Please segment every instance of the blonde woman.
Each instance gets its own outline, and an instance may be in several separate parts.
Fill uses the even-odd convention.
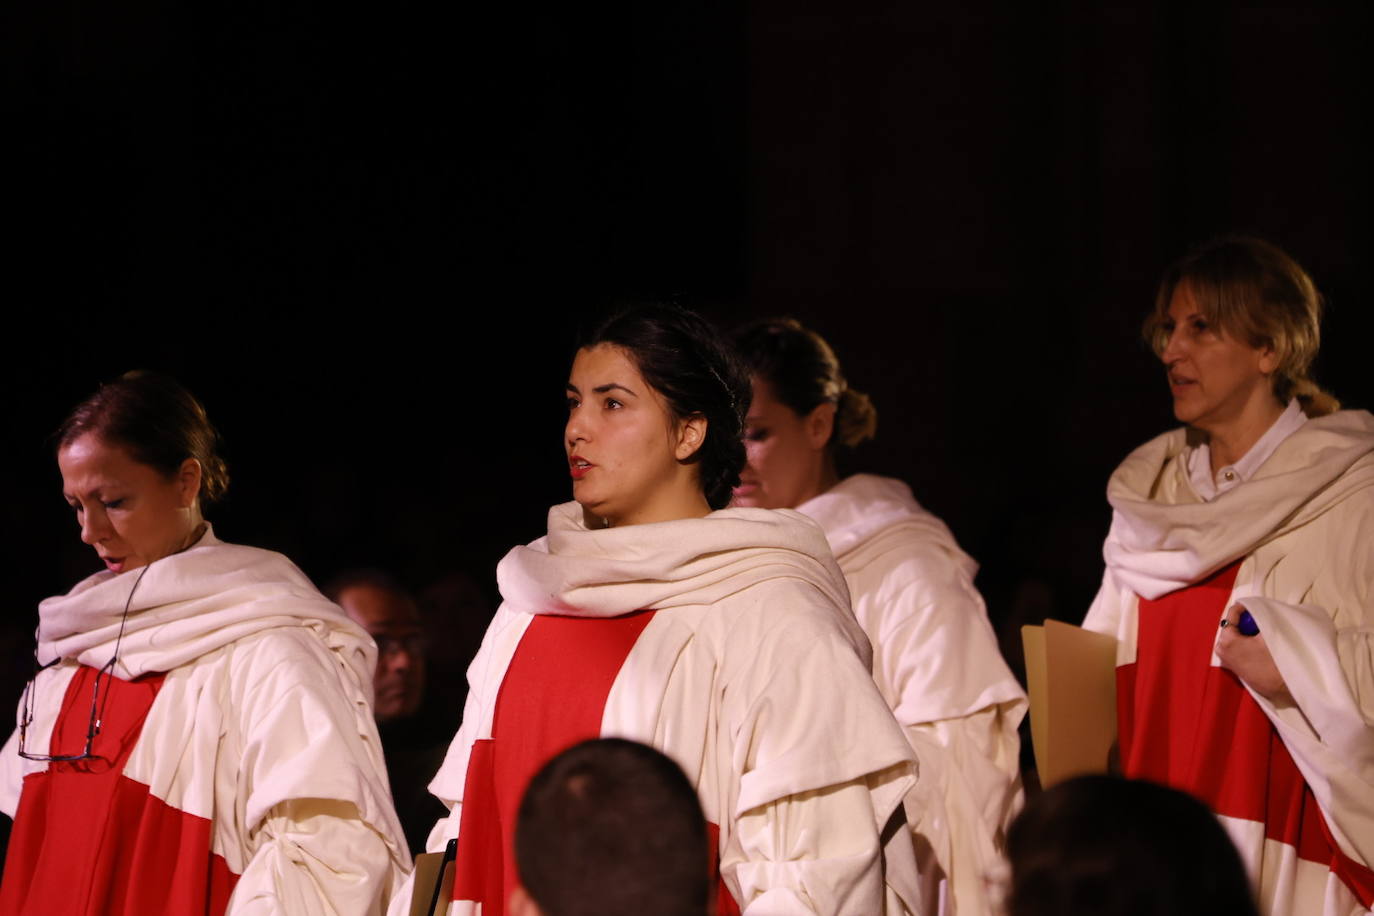
[[[1343,411],[1308,375],[1319,344],[1320,297],[1305,271],[1279,248],[1255,238],[1227,238],[1208,244],[1168,269],[1145,330],[1166,370],[1175,416],[1185,427],[1160,435],[1132,453],[1112,475],[1107,494],[1115,515],[1104,550],[1106,576],[1084,626],[1117,637],[1120,750],[1124,774],[1182,788],[1208,803],[1236,842],[1256,887],[1262,911],[1271,916],[1366,913],[1374,903],[1374,555],[1374,417],[1364,411]]]

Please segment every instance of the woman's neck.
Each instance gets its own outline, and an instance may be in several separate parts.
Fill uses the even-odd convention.
[[[809,485],[803,488],[794,505],[787,508],[795,508],[830,490],[840,482],[834,459],[827,452]]]
[[[626,511],[602,516],[584,507],[584,524],[589,528],[609,528],[704,517],[712,511],[704,493],[696,486],[684,492],[672,491],[661,493],[655,498]]]
[[[1262,402],[1232,423],[1206,430],[1208,437],[1211,469],[1214,474],[1224,467],[1236,463],[1263,437],[1283,413],[1285,407],[1271,397],[1266,397]]]

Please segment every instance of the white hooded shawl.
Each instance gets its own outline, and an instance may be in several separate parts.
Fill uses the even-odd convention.
[[[1187,479],[1185,430],[1168,432],[1134,451],[1112,475],[1107,494],[1115,514],[1103,552],[1108,570],[1084,626],[1119,638],[1118,666],[1136,661],[1138,597],[1153,599],[1198,581],[1241,559],[1230,603],[1242,603],[1255,618],[1295,703],[1281,706],[1249,691],[1273,724],[1314,795],[1341,851],[1367,868],[1374,863],[1374,546],[1374,416],[1362,411],[1345,411],[1309,420],[1283,442],[1249,480],[1207,502],[1200,501]],[[1261,896],[1290,893],[1282,879],[1266,878]],[[1264,902],[1271,912],[1284,912],[1284,904]]]
[[[884,877],[881,831],[915,779],[910,750],[868,676],[868,643],[849,612],[845,583],[814,523],[793,512],[729,508],[701,518],[607,529],[586,529],[580,505],[570,503],[550,509],[548,536],[509,553],[497,569],[504,600],[469,671],[470,692],[462,725],[430,789],[454,812],[436,825],[428,847],[437,852],[459,829],[468,761],[474,741],[490,737],[497,694],[523,633],[536,614],[611,618],[640,610],[658,611],[636,641],[613,683],[601,719],[601,733],[655,745],[679,763],[696,786],[708,819],[720,827],[721,875],[746,912],[879,913],[909,893],[915,867],[909,855],[890,861]],[[409,895],[400,895],[391,912],[402,913]]]
[[[191,548],[126,573],[97,572],[65,594],[41,602],[37,653],[43,668],[33,686],[34,718],[28,737],[31,750],[45,751],[68,684],[80,664],[100,669],[119,651],[113,674],[126,680],[157,672],[167,673],[123,773],[172,808],[212,822],[212,849],[238,878],[229,912],[378,912],[408,865],[408,854],[393,810],[371,709],[375,649],[369,636],[319,593],[302,572],[279,553],[223,543],[208,529]],[[17,757],[17,730],[0,755],[0,808],[14,816],[26,776],[44,771],[48,764]],[[118,636],[127,601],[129,609],[122,638]]]
[[[797,508],[821,525],[849,586],[855,615],[874,646],[874,679],[916,752],[924,777],[907,804],[909,820],[933,850],[946,874],[954,911],[967,916],[992,912],[985,877],[997,864],[1003,831],[1020,806],[1018,726],[1026,711],[1026,697],[1002,657],[982,599],[972,583],[978,564],[960,548],[944,522],[919,506],[906,483],[890,478],[858,473]]]

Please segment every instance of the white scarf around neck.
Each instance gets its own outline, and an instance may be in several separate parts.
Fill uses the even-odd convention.
[[[924,541],[939,544],[972,579],[978,568],[977,562],[960,548],[948,526],[939,518],[924,509],[915,499],[909,486],[898,479],[869,474],[855,474],[845,479],[827,491],[798,506],[796,510],[813,519],[821,526],[836,557],[841,558],[867,543],[879,534],[900,529],[909,529]]]
[[[221,542],[207,523],[205,533],[190,548],[124,573],[99,572],[77,584],[68,594],[45,599],[39,606],[38,661],[45,665],[64,658],[101,668],[119,651],[114,673],[123,680],[172,669],[244,637],[273,627],[306,626],[316,631],[332,649],[340,649],[369,695],[375,655],[369,636],[324,597],[294,564],[280,553]],[[129,610],[121,638],[119,630],[127,601]]]
[[[497,579],[504,600],[525,613],[591,617],[616,617],[639,610],[713,604],[769,579],[796,579],[816,588],[835,609],[838,621],[867,664],[872,652],[850,609],[847,586],[822,533],[813,521],[794,511],[741,508],[718,510],[704,517],[603,529],[587,529],[580,504],[569,502],[549,509],[547,537],[511,550],[497,567]]]
[[[1108,485],[1108,500],[1115,511],[1103,554],[1109,571],[1123,587],[1149,600],[1195,582],[1275,538],[1302,526],[1359,490],[1374,484],[1374,416],[1364,411],[1344,411],[1308,421],[1284,441],[1256,471],[1253,478],[1207,502],[1198,502],[1186,481],[1187,469],[1179,456],[1184,452],[1186,429],[1177,429],[1159,436],[1134,451],[1113,474]]]

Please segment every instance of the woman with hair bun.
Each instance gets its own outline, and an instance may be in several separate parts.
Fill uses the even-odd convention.
[[[1104,549],[1107,574],[1083,625],[1118,638],[1117,691],[1120,756],[1123,773],[1190,791],[1213,809],[1241,852],[1264,914],[1345,916],[1374,909],[1374,537],[1374,415],[1344,410],[1308,374],[1319,345],[1321,299],[1306,272],[1282,250],[1259,239],[1236,237],[1212,241],[1168,268],[1144,331],[1166,369],[1175,415],[1185,426],[1153,439],[1127,457],[1107,485],[1114,518]]]
[[[885,830],[914,781],[910,751],[868,676],[866,640],[848,612],[844,582],[819,529],[799,514],[725,508],[744,462],[742,423],[750,395],[747,377],[712,327],[692,313],[669,307],[643,307],[611,317],[577,350],[568,379],[564,440],[574,501],[550,509],[547,536],[509,552],[496,570],[503,601],[468,672],[470,689],[462,724],[430,789],[452,809],[430,835],[432,852],[457,839],[453,913],[500,912],[518,882],[511,845],[518,803],[527,783],[549,757],[578,742],[603,735],[635,739],[662,751],[682,767],[701,799],[719,872],[717,913],[876,914],[914,911],[914,853],[904,830]],[[586,901],[579,913],[621,914],[611,889],[604,899]],[[392,914],[407,913],[410,892],[393,901]]]
[[[217,435],[196,398],[168,377],[133,372],[103,386],[74,410],[58,432],[57,458],[65,497],[75,513],[83,541],[94,549],[106,568],[40,605],[34,676],[22,697],[16,730],[0,754],[0,806],[14,821],[0,892],[2,914],[294,913],[379,913],[410,862],[391,802],[371,709],[372,641],[280,554],[219,541],[201,510],[224,493],[229,476],[217,452]]]
[[[922,782],[907,804],[908,820],[935,856],[947,882],[944,892],[960,915],[990,912],[984,878],[996,861],[1005,827],[1020,803],[1018,726],[1026,711],[1026,697],[1000,655],[983,603],[972,581],[977,565],[958,545],[943,522],[919,506],[904,482],[862,473],[840,480],[835,453],[874,436],[878,417],[868,397],[849,387],[831,348],[819,335],[791,319],[761,321],[738,330],[733,340],[752,373],[753,397],[745,431],[749,462],[734,493],[734,505],[795,509],[821,525],[845,576],[856,617],[874,646],[873,678],[920,760]]]

